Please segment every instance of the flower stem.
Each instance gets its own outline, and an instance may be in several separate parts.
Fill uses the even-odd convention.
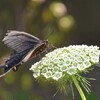
[[[72,76],[73,81],[80,95],[82,99],[82,100],[86,100],[86,98],[78,82],[75,76]]]

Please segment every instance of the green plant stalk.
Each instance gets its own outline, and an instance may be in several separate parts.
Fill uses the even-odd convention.
[[[72,76],[72,79],[80,95],[82,99],[83,100],[87,100],[78,82],[79,81],[77,81],[75,76]]]

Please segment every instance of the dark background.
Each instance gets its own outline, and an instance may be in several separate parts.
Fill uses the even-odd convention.
[[[7,30],[15,30],[24,31],[36,36],[41,39],[48,39],[50,43],[56,46],[57,47],[62,47],[64,46],[81,44],[94,45],[100,46],[100,0],[0,0],[0,63],[3,63],[5,57],[9,55],[10,50],[3,44],[2,40]],[[29,71],[29,69],[33,63],[40,59],[38,57],[28,62],[19,68],[19,69],[16,73],[12,72],[12,71],[2,78],[0,78],[0,100],[72,100],[72,97],[70,89],[68,87],[68,96],[67,96],[62,93],[58,92],[56,96],[52,97],[57,90],[53,85],[43,83],[39,83],[33,78],[32,74],[33,73]],[[90,95],[86,94],[88,99],[86,100],[100,100],[100,68],[98,67],[97,67],[86,76],[88,77],[92,77],[96,78],[96,80],[91,82],[92,88],[91,86],[91,91]],[[81,100],[79,95],[76,90],[75,88],[75,100]]]

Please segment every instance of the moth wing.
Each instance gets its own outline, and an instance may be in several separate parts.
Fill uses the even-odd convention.
[[[13,50],[14,50],[18,53],[20,53],[24,51],[29,51],[35,47],[41,40],[40,40],[36,37],[25,32],[13,31],[9,31],[4,38],[3,41],[7,46]]]
[[[16,53],[16,51],[12,51],[10,56],[5,62],[5,64],[1,65],[2,71],[1,73],[0,71],[0,77],[4,76],[5,75],[10,71],[11,71],[11,68],[12,70],[15,66],[17,71],[18,68],[20,64],[21,65],[23,58],[26,56],[27,52],[21,53]],[[9,67],[6,67],[7,66]]]

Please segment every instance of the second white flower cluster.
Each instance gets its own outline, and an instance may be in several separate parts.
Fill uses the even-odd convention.
[[[51,78],[56,81],[62,77],[67,74],[69,75],[73,75],[78,73],[85,72],[85,70],[92,66],[93,65],[97,64],[98,62],[99,64],[99,60],[100,52],[99,47],[95,46],[79,45],[71,45],[71,46],[60,48],[57,49],[45,55],[45,57],[43,57],[40,61],[35,63],[35,64],[29,69],[33,71],[33,76],[36,78],[40,76],[44,76],[46,79]]]

